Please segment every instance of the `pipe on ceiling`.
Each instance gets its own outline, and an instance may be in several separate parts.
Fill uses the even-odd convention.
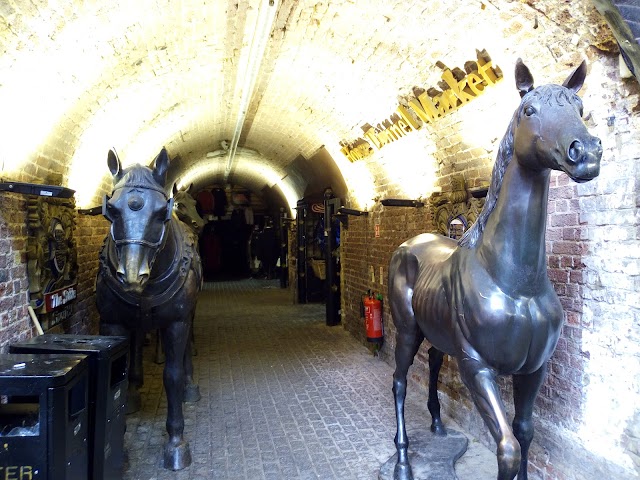
[[[277,11],[278,6],[276,0],[263,0],[258,15],[251,43],[246,65],[246,74],[243,80],[239,111],[232,139],[229,148],[227,161],[224,174],[224,181],[228,182],[236,155],[236,151],[247,113],[248,107],[254,92],[256,82],[266,47]]]

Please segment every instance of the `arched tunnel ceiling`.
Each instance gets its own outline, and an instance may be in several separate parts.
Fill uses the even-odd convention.
[[[558,1],[452,0],[447,2],[367,0],[318,1],[314,0],[212,0],[112,0],[37,2],[30,0],[9,0],[0,4],[0,104],[5,112],[0,157],[5,178],[42,158],[54,165],[62,164],[65,183],[77,191],[78,206],[92,206],[110,185],[106,163],[107,150],[114,146],[124,164],[150,162],[164,145],[174,160],[169,177],[179,183],[192,179],[199,185],[228,182],[258,191],[266,186],[277,188],[289,205],[314,183],[313,169],[299,168],[316,157],[330,155],[337,166],[333,181],[349,183],[351,165],[339,151],[339,141],[359,138],[363,123],[382,120],[397,108],[398,98],[409,94],[414,86],[437,85],[442,71],[437,62],[457,67],[474,58],[476,49],[488,49],[496,63],[509,68],[534,43],[559,30],[578,36],[588,34],[590,26],[570,18],[584,18],[591,5],[581,1],[577,7]],[[232,163],[228,152],[235,151]]]

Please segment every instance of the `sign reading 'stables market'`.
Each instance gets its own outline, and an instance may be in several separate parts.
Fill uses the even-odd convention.
[[[374,127],[368,124],[363,125],[364,138],[359,138],[353,142],[341,142],[341,151],[352,162],[366,157],[372,154],[374,149],[381,149],[384,145],[397,140],[414,131],[420,130],[425,124],[430,124],[468,103],[484,92],[485,88],[502,80],[503,76],[499,67],[493,65],[491,59],[486,51],[477,51],[477,61],[466,62],[464,71],[458,68],[451,69],[445,68],[441,76],[442,81],[437,85],[442,89],[430,88],[415,96],[409,98],[406,105],[400,104],[392,115]]]

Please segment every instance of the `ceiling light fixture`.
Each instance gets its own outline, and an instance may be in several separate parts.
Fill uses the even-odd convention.
[[[246,74],[243,81],[239,112],[232,140],[229,146],[227,163],[225,168],[224,179],[227,183],[231,172],[240,136],[245,120],[250,101],[253,95],[256,81],[260,68],[267,42],[270,36],[271,30],[277,11],[277,2],[270,0],[267,2],[263,0],[256,22],[245,69]]]

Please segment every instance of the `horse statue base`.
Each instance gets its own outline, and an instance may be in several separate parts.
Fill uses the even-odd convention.
[[[443,436],[429,431],[417,430],[408,434],[411,440],[408,452],[409,461],[412,468],[414,480],[458,480],[454,468],[455,462],[463,456],[467,449],[468,440],[465,435],[455,430],[447,429],[447,434]],[[397,463],[397,452],[380,468],[378,480],[394,480],[394,469]]]

